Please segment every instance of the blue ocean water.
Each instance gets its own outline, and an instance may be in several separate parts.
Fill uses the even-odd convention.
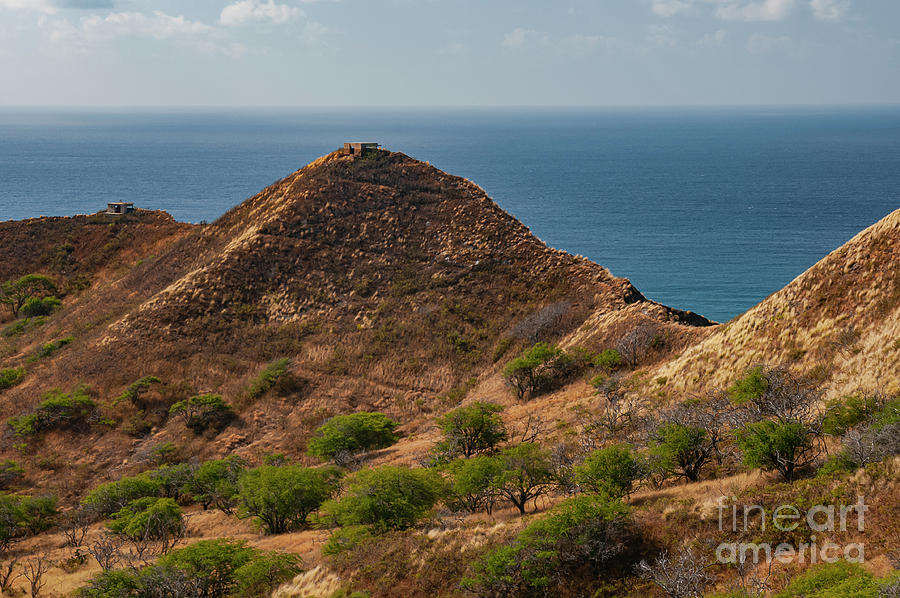
[[[480,184],[499,203],[550,245],[586,256],[627,277],[648,297],[722,321],[737,315],[779,288],[854,234],[900,206],[900,107],[852,108],[630,109],[580,110],[458,110],[129,111],[0,110],[0,220],[97,212],[110,200],[128,200],[144,208],[165,209],[183,221],[212,220],[267,185],[349,140],[374,140]]]

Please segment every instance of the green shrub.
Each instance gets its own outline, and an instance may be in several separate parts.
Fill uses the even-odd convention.
[[[77,591],[76,595],[82,598],[123,598],[135,596],[141,587],[138,576],[130,570],[108,570],[100,573],[93,577],[88,584]]]
[[[354,548],[374,537],[369,527],[364,525],[353,525],[339,528],[333,532],[325,543],[322,548],[322,554],[328,556],[333,556]]]
[[[152,479],[148,474],[142,474],[137,476],[125,477],[119,480],[102,484],[94,489],[83,499],[82,504],[92,509],[100,516],[109,516],[123,508],[135,500],[147,497],[159,497],[162,493],[162,483],[158,480]]]
[[[52,280],[47,276],[35,274],[28,274],[14,281],[8,281],[0,284],[0,303],[8,306],[15,319],[23,307],[31,298],[42,297],[56,292],[56,287]]]
[[[593,451],[585,460],[583,464],[575,467],[575,480],[578,485],[590,492],[596,494],[607,495],[613,498],[621,498],[630,494],[634,482],[640,477],[640,464],[633,450],[628,445],[615,445]]]
[[[448,469],[450,480],[447,502],[449,507],[457,511],[467,511],[472,513],[483,510],[490,514],[498,497],[498,491],[495,484],[503,469],[503,463],[501,459],[495,456],[481,455],[470,459],[459,459],[449,464]]]
[[[41,403],[29,414],[11,418],[7,422],[19,436],[27,436],[53,429],[68,429],[81,431],[88,427],[91,419],[96,414],[96,403],[88,396],[88,387],[82,386],[67,394],[58,389],[52,390],[45,394]]]
[[[0,461],[0,489],[5,489],[21,479],[24,475],[24,470],[17,462],[7,459]]]
[[[855,471],[860,465],[856,463],[850,457],[843,452],[839,452],[829,457],[816,472],[817,477],[829,477]]]
[[[181,509],[173,499],[165,498],[145,497],[133,501],[115,513],[112,520],[108,526],[111,531],[131,539],[140,540],[165,540],[178,537],[184,533],[184,522]]]
[[[159,483],[162,497],[173,499],[177,501],[181,496],[187,486],[189,486],[193,478],[193,470],[190,464],[184,463],[164,465],[157,468],[146,473],[150,479]]]
[[[860,397],[852,396],[841,400],[832,400],[827,403],[822,421],[822,432],[831,435],[840,436],[845,434],[856,425],[873,418],[882,406],[878,398],[873,396],[866,396]]]
[[[781,592],[777,594],[775,598],[788,598],[800,596],[807,598],[878,598],[879,585],[875,577],[860,565],[842,560],[833,563],[815,566],[796,578]]]
[[[236,569],[234,575],[237,581],[237,586],[232,595],[236,598],[251,598],[269,596],[278,586],[299,574],[301,570],[302,560],[299,555],[274,551],[268,552],[259,551],[248,562]]]
[[[2,335],[6,337],[20,336],[31,330],[41,327],[46,323],[47,317],[37,317],[35,318],[26,318],[20,319],[5,327],[2,332]]]
[[[0,370],[0,390],[4,390],[12,387],[23,381],[26,373],[25,368],[21,367],[9,368]]]
[[[503,375],[508,385],[512,387],[520,401],[539,392],[548,390],[568,376],[573,370],[572,358],[557,347],[540,341],[520,356],[512,360],[504,367]]]
[[[350,478],[346,495],[339,500],[327,502],[324,509],[342,525],[370,525],[377,532],[410,527],[428,515],[444,494],[444,483],[438,474],[432,470],[390,466],[383,466],[378,468],[359,471]]]
[[[31,535],[35,535],[47,530],[52,526],[57,513],[57,501],[55,497],[49,496],[39,496],[35,497],[11,495],[0,493],[0,553],[5,553],[13,542]]]
[[[57,309],[61,306],[61,302],[57,297],[49,296],[48,297],[40,298],[33,297],[27,300],[22,309],[22,312],[25,317],[30,318],[45,316],[49,316]]]
[[[548,515],[529,524],[511,543],[492,550],[473,567],[474,575],[462,581],[463,588],[479,595],[504,596],[543,596],[558,595],[557,588],[571,586],[570,580],[572,573],[589,571],[592,578],[601,577],[605,567],[622,552],[627,509],[620,501],[590,496],[578,496],[555,506]]]
[[[682,476],[691,481],[697,481],[704,465],[712,459],[712,447],[708,440],[708,436],[705,429],[671,422],[660,425],[652,435],[650,447],[650,455],[657,463],[659,467]]]
[[[602,370],[609,371],[619,367],[622,363],[622,355],[615,349],[606,349],[594,357],[593,364]]]
[[[738,380],[727,390],[729,396],[735,404],[739,405],[754,401],[761,397],[765,393],[768,388],[768,381],[766,377],[762,366],[755,366],[749,370],[745,377]]]
[[[142,411],[146,409],[148,405],[140,398],[155,385],[161,384],[162,380],[155,376],[144,376],[130,385],[123,393],[113,400],[113,406],[123,401],[127,401],[133,404],[137,409]]]
[[[271,389],[286,375],[290,362],[286,357],[272,362],[265,367],[251,382],[246,392],[248,398],[252,401],[258,399]]]
[[[803,424],[796,422],[779,422],[765,420],[748,424],[735,433],[736,442],[744,454],[743,461],[749,467],[757,467],[767,470],[776,470],[787,480],[792,480],[797,469],[808,463],[813,449],[810,429]]]
[[[74,341],[74,337],[67,337],[48,342],[41,346],[29,360],[34,361],[40,359],[49,357],[55,353],[60,349],[70,344]]]
[[[450,459],[460,455],[467,458],[479,453],[492,451],[507,438],[507,432],[500,413],[504,410],[502,406],[486,402],[477,402],[473,404],[455,409],[436,420],[444,436],[444,441],[435,447],[434,453],[439,456]]]
[[[170,407],[170,415],[174,416],[179,415],[184,418],[186,426],[198,435],[208,431],[219,433],[233,421],[236,416],[232,407],[224,401],[220,395],[211,393],[194,396],[186,400],[179,401]]]
[[[244,472],[238,480],[238,492],[243,509],[250,515],[256,517],[269,534],[280,534],[306,526],[308,516],[336,493],[339,476],[335,469],[327,468],[310,468],[299,466],[262,466]]]
[[[317,429],[308,446],[308,453],[323,459],[331,459],[342,454],[350,454],[368,450],[384,448],[393,445],[398,439],[394,431],[399,424],[381,413],[362,413],[335,416]]]
[[[205,511],[212,505],[227,514],[231,514],[237,503],[238,497],[238,480],[241,474],[246,470],[247,464],[242,458],[233,455],[224,459],[204,462],[197,467],[186,487],[187,489],[202,506]]]

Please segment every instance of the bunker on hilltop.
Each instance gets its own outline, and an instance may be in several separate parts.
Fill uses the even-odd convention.
[[[343,148],[343,155],[361,155],[367,151],[379,149],[379,144],[374,142],[345,142]]]
[[[106,214],[117,215],[122,215],[130,213],[134,211],[134,204],[131,202],[110,202],[107,207]]]

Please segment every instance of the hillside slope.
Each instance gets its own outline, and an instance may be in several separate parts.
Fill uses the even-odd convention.
[[[654,371],[654,376],[667,377],[669,388],[680,394],[696,393],[711,387],[727,385],[745,369],[759,363],[786,364],[816,380],[825,383],[831,394],[837,396],[860,390],[900,392],[900,224],[899,209],[858,234],[795,279],[790,284],[727,324],[719,326],[705,339]]]
[[[672,332],[673,352],[704,333],[705,318],[649,302],[625,279],[615,278],[601,266],[546,246],[472,183],[399,153],[380,151],[363,157],[325,156],[252,197],[210,225],[172,235],[161,252],[143,257],[78,299],[23,341],[1,367],[27,366],[25,382],[3,392],[0,413],[3,419],[29,411],[49,388],[86,384],[116,425],[85,431],[98,450],[89,455],[71,451],[70,433],[48,434],[33,450],[58,453],[88,477],[129,466],[159,443],[172,441],[192,455],[211,456],[234,450],[249,452],[275,450],[301,456],[309,432],[330,414],[365,409],[383,410],[412,426],[455,404],[480,376],[497,371],[515,352],[539,340],[554,341],[588,323],[591,349],[599,349],[638,319],[650,318]],[[136,435],[135,414],[110,402],[132,382],[150,374],[166,383],[166,401],[183,399],[194,393],[214,392],[238,407],[239,419],[218,436],[194,437],[177,421],[165,421]],[[249,399],[245,388],[265,364],[277,358],[290,358],[294,382],[289,391]],[[69,335],[74,341],[49,358],[32,359],[39,345]]]

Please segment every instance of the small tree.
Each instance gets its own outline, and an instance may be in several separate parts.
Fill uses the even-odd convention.
[[[251,561],[258,554],[256,550],[241,542],[224,539],[199,541],[172,552],[160,559],[159,564],[163,569],[156,573],[163,573],[167,570],[177,570],[196,580],[198,593],[187,595],[208,598],[224,598],[232,594],[238,586],[237,571]]]
[[[498,492],[494,485],[494,480],[502,473],[503,463],[498,457],[483,455],[467,459],[460,459],[453,462],[448,467],[451,482],[447,502],[452,509],[462,511],[467,511],[472,513],[483,510],[490,514],[498,497]]]
[[[202,506],[204,510],[214,506],[226,514],[232,514],[238,500],[238,479],[247,467],[247,462],[235,454],[224,459],[204,462],[198,466],[187,484],[186,488]]]
[[[56,286],[49,277],[36,274],[28,274],[14,281],[10,281],[0,284],[0,303],[8,305],[14,319],[18,316],[20,311],[30,299],[52,294],[56,292]]]
[[[758,467],[768,470],[777,470],[785,480],[791,481],[797,469],[811,463],[816,455],[813,445],[810,431],[804,424],[796,422],[781,422],[765,420],[758,422],[750,423],[736,433],[736,441],[744,453],[744,463],[750,467]]]
[[[592,493],[610,496],[614,498],[621,498],[629,494],[635,481],[640,477],[640,464],[633,450],[628,445],[615,445],[609,447],[596,450],[589,455],[582,465],[575,467],[575,481],[583,488]]]
[[[637,367],[647,356],[650,350],[655,344],[659,343],[661,338],[659,327],[656,323],[645,322],[639,325],[625,333],[616,343],[616,349],[624,362],[628,367],[633,368]]]
[[[535,345],[519,357],[515,358],[506,365],[503,371],[507,384],[513,388],[519,400],[523,400],[527,396],[549,389],[555,383],[569,375],[572,370],[572,358],[557,347],[541,342]]]
[[[503,450],[498,457],[502,465],[502,470],[499,475],[495,477],[493,484],[499,494],[511,502],[523,515],[526,511],[527,503],[545,494],[549,493],[555,480],[551,456],[549,451],[534,443],[523,443]]]
[[[217,433],[221,432],[236,416],[232,407],[224,401],[219,394],[203,394],[194,396],[189,399],[177,402],[170,407],[170,415],[179,415],[184,418],[186,426],[196,434],[202,434],[208,430]]]
[[[331,469],[317,469],[298,466],[262,466],[247,471],[239,478],[238,485],[240,501],[245,511],[259,520],[268,534],[279,534],[306,526],[308,515],[317,509],[337,491],[338,471]]]
[[[152,387],[162,384],[162,380],[155,376],[144,376],[130,385],[126,390],[113,401],[114,405],[122,401],[127,401],[131,403],[140,411],[145,411],[148,407],[147,403],[141,397],[148,392]]]
[[[159,480],[155,480],[144,474],[136,476],[124,477],[119,480],[102,484],[90,492],[82,501],[83,505],[94,510],[98,516],[103,517],[111,515],[123,508],[136,499],[147,497],[159,497],[162,492],[162,485]]]
[[[710,443],[705,429],[676,423],[663,423],[652,434],[650,454],[656,457],[671,471],[686,478],[691,481],[697,481],[704,465],[712,459],[713,447]]]
[[[342,454],[351,454],[363,451],[388,447],[395,443],[398,439],[394,431],[399,424],[381,413],[362,413],[335,416],[317,429],[308,446],[308,450],[311,455],[324,459],[331,459]]]
[[[479,453],[493,451],[496,446],[507,438],[507,432],[500,414],[503,410],[502,406],[486,402],[476,402],[470,405],[458,408],[437,419],[445,440],[437,447],[440,452],[452,456],[460,455],[467,458]]]
[[[670,556],[668,552],[664,552],[651,562],[643,561],[638,565],[638,572],[644,577],[650,580],[661,589],[670,598],[702,598],[706,587],[714,580],[709,573],[706,565],[688,549],[684,549],[675,557]]]
[[[113,515],[113,519],[108,526],[110,530],[132,541],[141,542],[158,542],[163,545],[161,552],[165,552],[184,536],[185,527],[182,511],[173,499],[148,497],[136,500]]]
[[[444,483],[434,470],[391,466],[383,466],[378,468],[358,471],[349,481],[347,493],[340,500],[327,503],[326,510],[342,525],[368,525],[378,532],[384,532],[393,529],[406,529],[428,514],[445,493]]]

